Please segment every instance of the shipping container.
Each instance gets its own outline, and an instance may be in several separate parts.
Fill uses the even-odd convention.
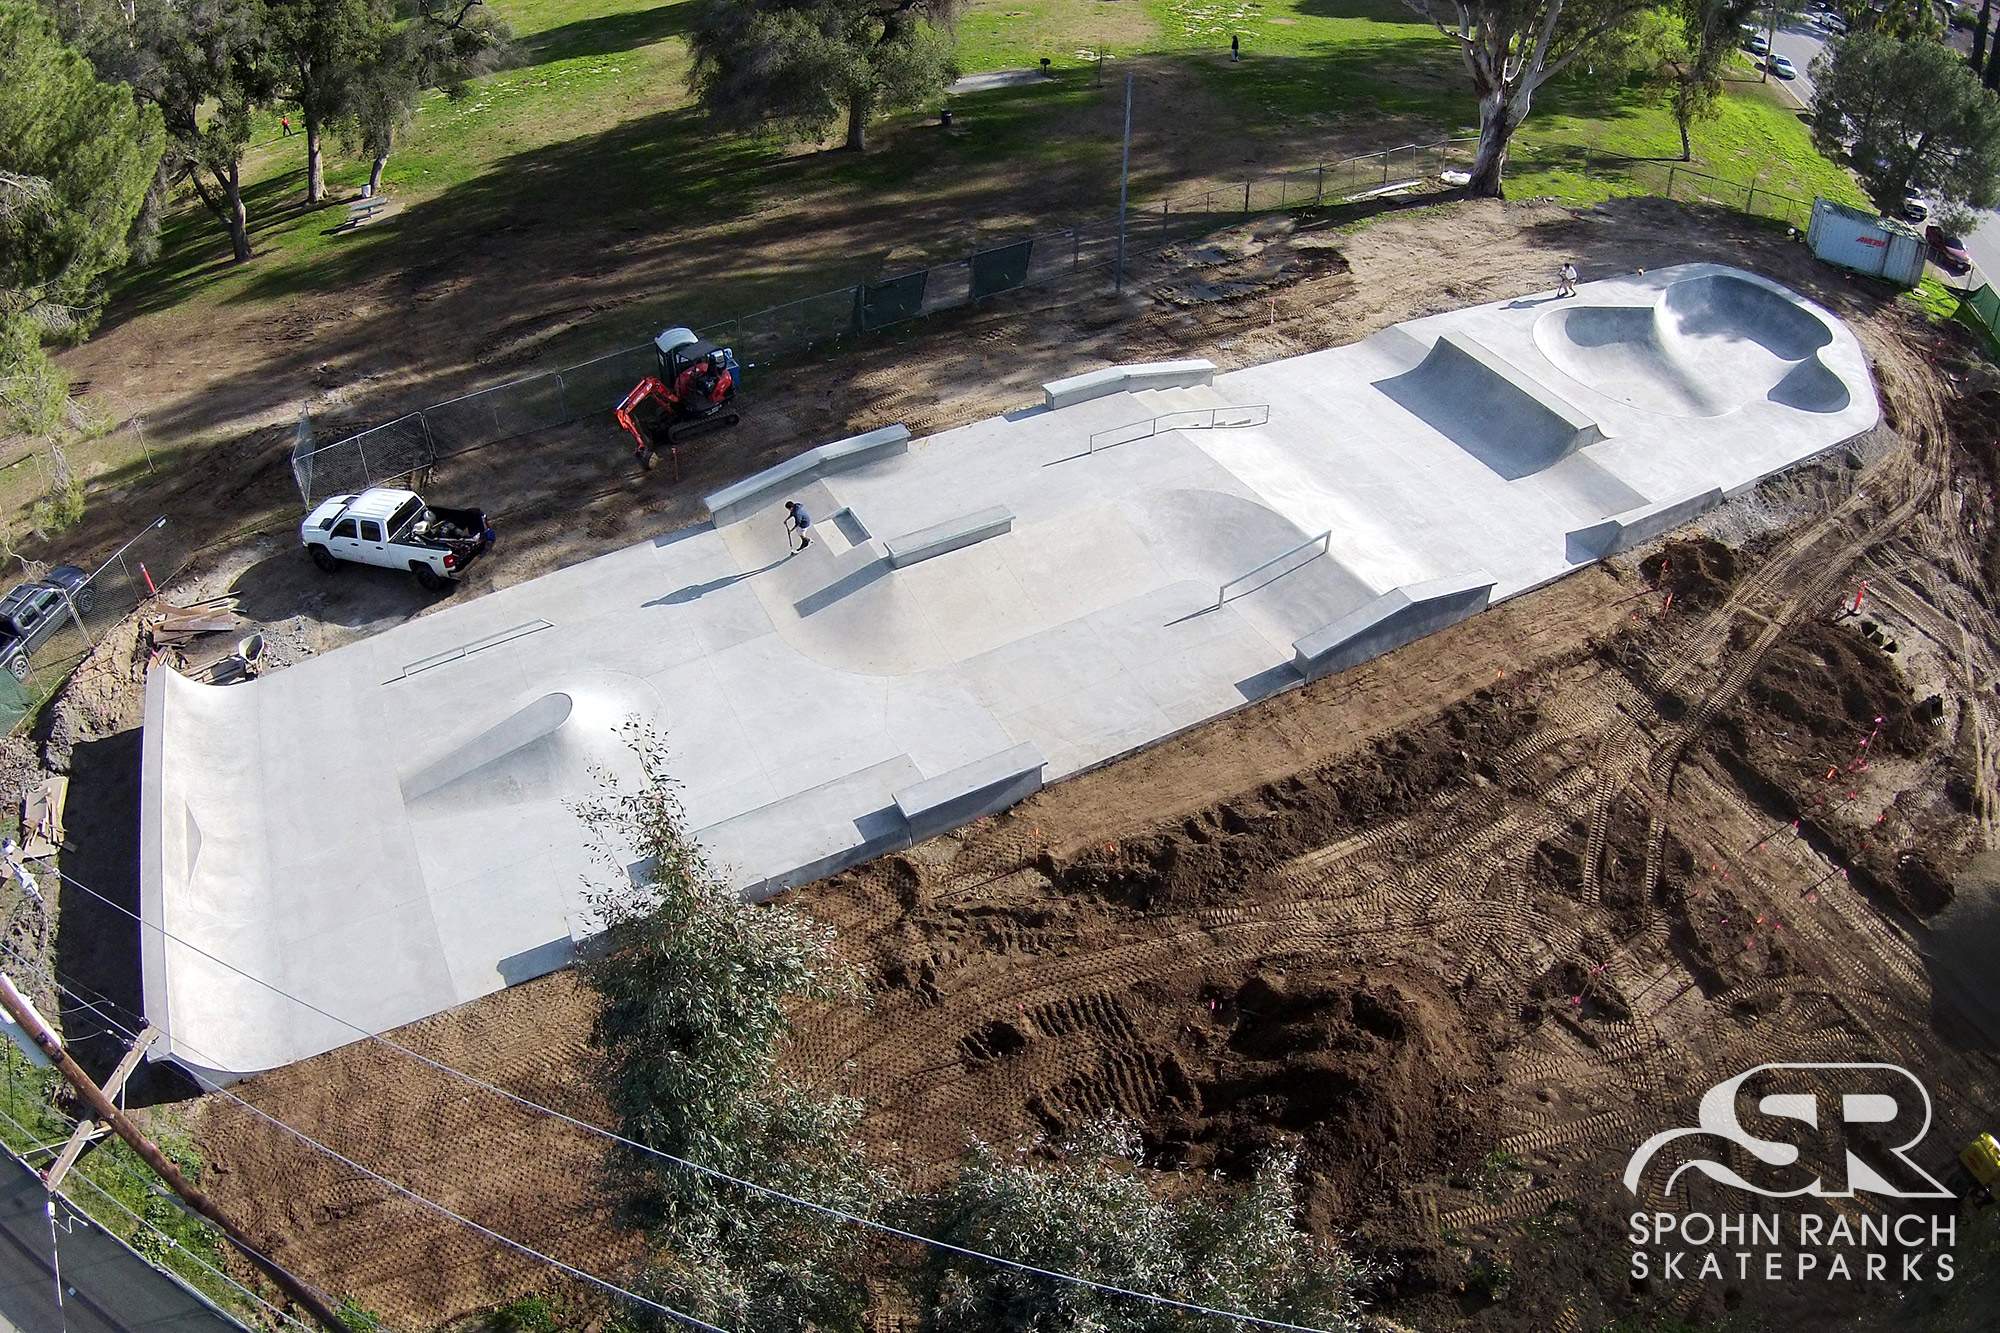
[[[1822,198],[1816,198],[1807,237],[1817,258],[1871,276],[1876,276],[1905,287],[1915,286],[1922,276],[1927,252],[1923,237],[1907,224]]]

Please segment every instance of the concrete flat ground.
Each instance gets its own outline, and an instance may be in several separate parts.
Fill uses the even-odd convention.
[[[149,683],[141,817],[147,1015],[172,1036],[155,1051],[222,1079],[279,1066],[563,966],[594,930],[584,888],[594,871],[571,804],[635,767],[616,729],[633,718],[665,735],[692,827],[744,892],[776,892],[910,839],[913,789],[1020,768],[1024,746],[1046,782],[1088,768],[1435,626],[1439,585],[1477,592],[1450,615],[1516,594],[1685,521],[1710,503],[1873,427],[1880,412],[1860,347],[1840,321],[1760,277],[1704,264],[1589,284],[1573,299],[1538,296],[1413,321],[1352,345],[1171,388],[1115,391],[1069,406],[986,420],[731,508],[722,523],[681,530],[424,618],[246,685],[210,688],[158,670]],[[1010,529],[916,563],[891,563],[900,538],[1001,508]],[[793,555],[780,523],[785,498],[814,514],[813,546]],[[1264,425],[1200,430],[1208,407],[1268,405]],[[1155,433],[1113,444],[1128,428],[1169,414]]]

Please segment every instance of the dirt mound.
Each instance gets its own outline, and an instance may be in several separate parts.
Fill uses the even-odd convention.
[[[1480,690],[1441,714],[1374,743],[1343,763],[1293,775],[1146,836],[1090,849],[1060,867],[1046,859],[1042,868],[1065,892],[1090,894],[1117,905],[1146,910],[1181,910],[1266,897],[1278,887],[1269,881],[1286,859],[1380,820],[1410,814],[1441,792],[1471,782],[1491,783],[1500,779],[1491,759],[1528,734],[1541,718],[1534,702],[1516,691]]]
[[[1950,798],[1964,786],[1952,771],[1943,710],[1918,700],[1893,658],[1862,635],[1857,621],[1804,621],[1772,648],[1734,707],[1718,721],[1708,755],[1768,813],[1776,836],[1803,838],[1834,864],[1834,875],[1905,911],[1927,917],[1951,903],[1953,877],[1974,850],[1963,806]],[[1898,770],[1915,761],[1926,775],[1921,794],[1898,792],[1885,784],[1909,782]]]
[[[1911,689],[1886,652],[1854,629],[1817,620],[1807,621],[1773,649],[1749,687],[1750,700],[1796,736],[1810,736],[1831,747],[1868,748],[1908,757],[1923,752],[1935,738],[1934,729],[1919,714]]]
[[[1711,537],[1699,536],[1693,538],[1671,541],[1641,562],[1641,573],[1654,586],[1671,595],[1674,604],[1686,611],[1713,609],[1724,601],[1738,574],[1739,558],[1736,551]]]
[[[1441,1164],[1461,1155],[1489,1102],[1487,1053],[1438,979],[1400,968],[1376,973],[1332,967],[1309,957],[1261,960],[1256,969],[1225,984],[1207,978],[1172,997],[1191,1016],[1176,1053],[1195,1098],[1186,1106],[1167,1106],[1147,1130],[1165,1165],[1210,1170],[1240,1178],[1274,1150],[1289,1143],[1299,1144],[1307,1216],[1322,1230],[1355,1214],[1384,1169]]]

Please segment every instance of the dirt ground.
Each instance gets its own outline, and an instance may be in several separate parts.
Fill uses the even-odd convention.
[[[1158,1163],[1237,1176],[1281,1140],[1300,1145],[1307,1223],[1393,1262],[1378,1307],[1410,1328],[1569,1329],[1741,1314],[1780,1328],[1835,1315],[1888,1325],[1925,1297],[1713,1282],[1639,1284],[1626,1276],[1619,1172],[1638,1141],[1690,1119],[1700,1089],[1762,1060],[1888,1059],[1919,1071],[1937,1097],[1936,1157],[2000,1111],[2000,993],[1957,922],[1991,919],[1995,765],[2000,382],[1882,290],[1821,268],[1781,235],[1733,216],[1632,200],[1582,213],[1530,203],[1411,208],[1348,231],[1264,221],[1157,261],[1136,298],[1049,288],[771,376],[743,428],[696,455],[681,487],[622,471],[623,451],[588,424],[447,464],[438,486],[524,495],[475,594],[695,517],[702,489],[842,431],[902,419],[918,434],[1022,404],[1040,379],[1105,361],[1179,354],[1239,365],[1351,340],[1399,319],[1543,288],[1564,256],[1589,277],[1712,257],[1769,273],[1853,322],[1886,399],[1884,428],[1735,502],[1663,548],[1593,567],[1375,662],[1262,703],[1044,792],[1008,813],[801,891],[871,978],[867,1005],[804,1013],[789,1063],[799,1077],[864,1096],[870,1145],[916,1184],[938,1179],[970,1135],[1005,1142],[1111,1112],[1138,1122]],[[366,1043],[245,1082],[234,1094],[471,1219],[580,1266],[611,1274],[640,1253],[603,1185],[601,1141]],[[224,1096],[186,1104],[215,1193],[281,1261],[408,1329],[434,1327],[553,1281],[547,1271],[283,1135]],[[590,1089],[587,1000],[559,973],[412,1026],[397,1041],[588,1120],[603,1115]],[[238,547],[199,573],[302,655],[426,608],[413,589],[360,572],[322,582],[282,537]],[[93,705],[89,744],[113,742],[135,723],[130,674]],[[1837,616],[1866,578],[1863,614]]]
[[[606,132],[599,147],[623,145],[618,170],[639,174],[628,192],[582,178],[572,144],[518,154],[472,184],[414,203],[303,269],[272,269],[222,301],[202,298],[199,282],[228,268],[226,245],[181,288],[115,306],[95,336],[60,359],[79,387],[104,401],[117,422],[142,417],[156,448],[189,446],[209,455],[176,500],[200,502],[202,485],[220,475],[231,483],[211,511],[230,531],[284,497],[264,448],[288,437],[302,406],[319,420],[322,442],[462,393],[639,344],[666,326],[729,318],[966,254],[979,246],[1096,222],[1116,214],[1122,98],[1077,69],[1045,85],[1060,107],[1047,124],[1059,151],[995,160],[983,119],[1012,120],[1013,110],[961,105],[954,131],[910,117],[885,130],[862,171],[847,152],[803,148],[770,163],[694,157],[665,174],[654,139],[713,136],[686,108],[652,115]],[[1218,95],[1188,60],[1131,58],[1140,125],[1131,160],[1133,202],[1189,197],[1257,175],[1438,138],[1450,129],[1387,114],[1347,127],[1316,116],[1277,120]],[[589,453],[612,475],[623,460],[610,436]],[[289,199],[255,221],[262,225],[299,211]],[[788,429],[814,430],[822,423],[808,415]]]

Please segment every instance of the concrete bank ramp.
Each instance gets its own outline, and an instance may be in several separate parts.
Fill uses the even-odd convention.
[[[1407,373],[1376,382],[1382,392],[1503,477],[1513,481],[1540,472],[1604,436],[1600,427],[1590,416],[1469,336],[1448,333],[1439,337],[1421,364]]]

